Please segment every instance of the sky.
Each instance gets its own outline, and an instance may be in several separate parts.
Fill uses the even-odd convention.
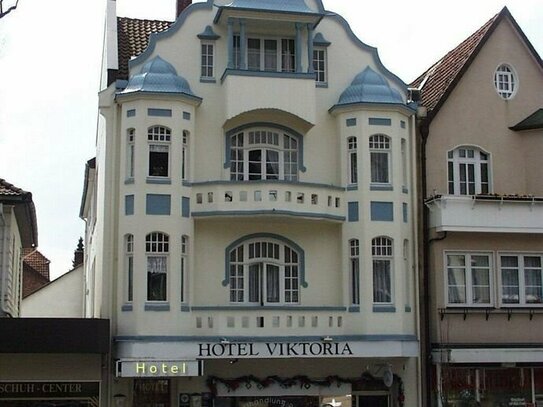
[[[0,20],[0,177],[22,189],[32,192],[37,211],[39,249],[51,262],[51,277],[56,278],[69,270],[79,237],[84,235],[85,223],[79,217],[85,162],[94,156],[101,57],[106,0],[20,0],[16,10]],[[539,54],[543,55],[543,0],[414,0],[410,1],[388,0],[371,1],[353,0],[323,0],[325,8],[345,17],[358,38],[367,44],[378,48],[381,60],[387,68],[408,83],[475,31],[506,5]],[[174,20],[175,0],[117,0],[117,15],[136,18]]]

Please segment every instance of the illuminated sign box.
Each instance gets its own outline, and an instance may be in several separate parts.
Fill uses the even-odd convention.
[[[117,377],[146,377],[150,378],[155,377],[173,377],[200,376],[203,372],[201,361],[189,360],[122,360],[117,361]]]

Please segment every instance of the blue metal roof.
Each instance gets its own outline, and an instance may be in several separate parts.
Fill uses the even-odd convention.
[[[123,95],[136,92],[159,93],[181,94],[196,97],[191,90],[188,81],[184,78],[178,75],[173,65],[164,60],[158,55],[144,64],[139,74],[130,76],[126,88],[119,94]]]
[[[357,103],[384,103],[405,104],[401,95],[397,90],[392,89],[384,77],[372,69],[368,66],[360,73],[355,77],[351,84],[341,95],[337,105],[341,105]]]
[[[233,8],[266,11],[273,11],[295,13],[306,13],[315,14],[315,12],[306,5],[304,0],[233,0],[232,2],[223,6],[226,8]]]

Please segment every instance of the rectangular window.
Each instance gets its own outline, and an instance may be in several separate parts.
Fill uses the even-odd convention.
[[[314,49],[313,54],[313,68],[315,73],[316,83],[327,83],[326,62],[326,49],[322,48],[323,49]]]
[[[167,299],[166,287],[167,269],[167,256],[147,255],[147,262],[148,286],[147,301],[166,301]]]
[[[391,143],[389,137],[381,134],[371,136],[369,141],[370,155],[370,161],[371,183],[376,184],[388,184],[391,182],[390,177],[390,155]]]
[[[448,290],[448,305],[456,305],[487,306],[492,304],[491,254],[482,254],[448,253],[446,256],[447,284]]]
[[[186,299],[186,287],[188,268],[188,236],[183,235],[181,238],[181,259],[180,282],[180,301],[185,303]]]
[[[352,239],[350,242],[350,266],[351,298],[351,304],[356,305],[360,305],[360,280],[359,243],[359,239]]]
[[[214,78],[214,45],[211,43],[201,43],[201,78]]]
[[[182,167],[182,171],[181,177],[182,175],[182,180],[186,180],[188,177],[188,161],[189,153],[188,155],[189,147],[189,135],[188,131],[184,130],[182,134],[182,164],[181,162]]]
[[[247,69],[256,71],[283,72],[295,72],[295,41],[292,39],[247,38]],[[241,57],[240,36],[234,36],[234,65],[236,69],[241,69]]]
[[[408,186],[408,177],[407,156],[407,143],[405,139],[401,139],[401,157],[402,163],[401,161],[402,169],[402,186],[405,188],[409,187]]]
[[[135,129],[132,128],[127,130],[127,178],[134,178],[135,160]]]
[[[519,305],[528,306],[541,305],[543,302],[543,278],[542,271],[543,255],[500,255],[501,299],[501,303],[505,305]]]
[[[357,157],[357,137],[349,137],[347,141],[348,145],[348,154],[349,176],[349,184],[354,185],[358,183]]]
[[[247,54],[248,70],[261,70],[261,43],[260,39],[248,38],[247,43]]]

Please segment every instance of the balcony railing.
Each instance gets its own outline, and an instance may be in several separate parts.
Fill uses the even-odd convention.
[[[444,196],[435,196],[425,202],[430,211],[430,227],[436,228],[437,232],[446,231],[517,233],[543,233],[543,198],[530,196],[504,195],[506,196],[493,195],[457,196],[448,195]]]
[[[217,182],[197,184],[193,184],[192,193],[192,216],[197,217],[226,216],[293,216],[305,218],[312,218],[340,222],[345,220],[346,206],[344,200],[344,189],[338,187],[316,184],[275,182],[271,181],[261,181],[257,182]]]

